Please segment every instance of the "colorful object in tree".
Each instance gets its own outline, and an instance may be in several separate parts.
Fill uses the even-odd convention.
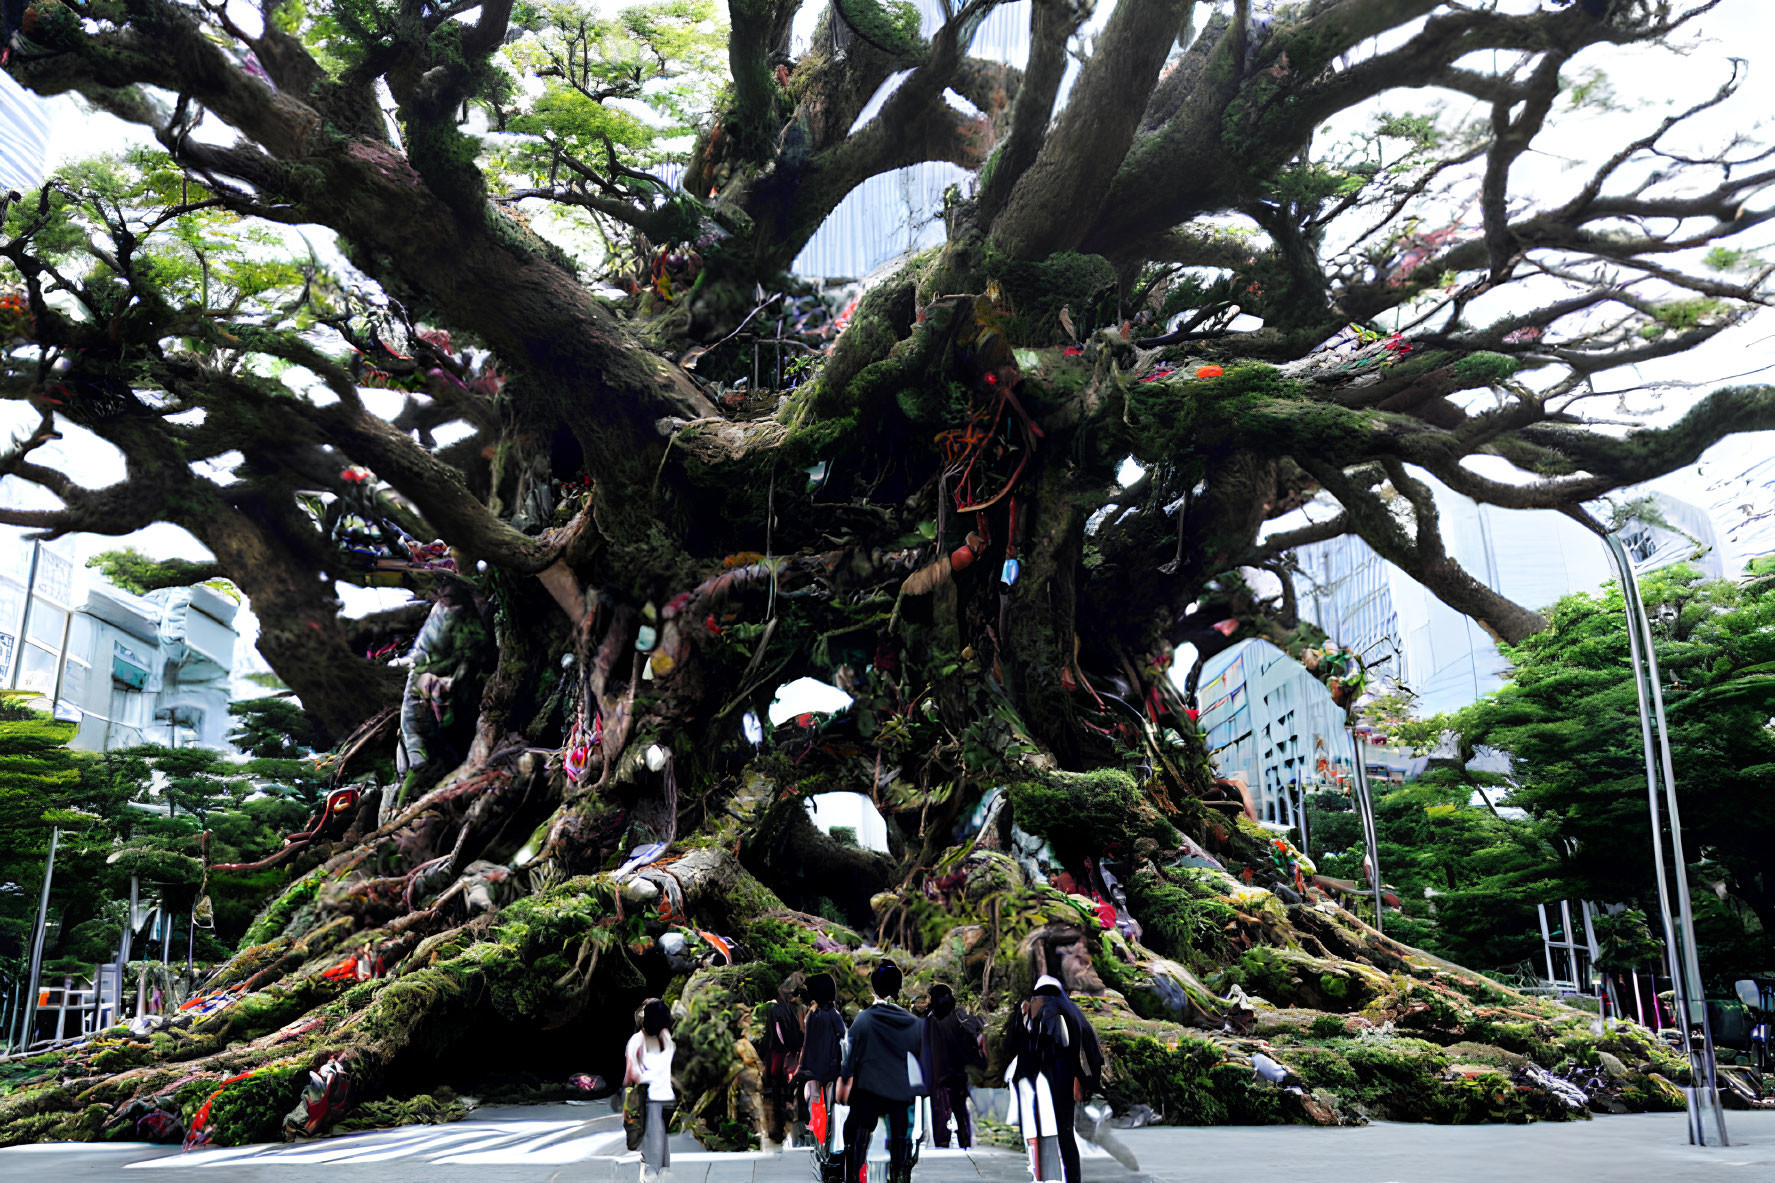
[[[1006,588],[1013,587],[1020,576],[1020,562],[1015,557],[1005,559],[1001,571],[1001,581]]]
[[[34,332],[34,319],[25,297],[18,293],[10,293],[0,297],[0,337],[9,341],[24,342],[32,339]]]
[[[341,1115],[350,1102],[351,1090],[350,1078],[343,1065],[336,1059],[331,1059],[309,1073],[309,1081],[295,1107],[284,1119],[285,1134],[312,1135],[321,1132]]]
[[[354,955],[333,966],[322,973],[321,977],[331,981],[357,981],[357,959]]]
[[[717,951],[727,965],[735,964],[735,948],[730,940],[705,930],[697,929],[697,934]]]
[[[639,870],[663,857],[667,850],[667,844],[663,842],[652,842],[636,848],[622,866],[618,868],[613,877],[616,882],[620,883]]]
[[[256,1069],[227,1078],[207,1097],[194,1116],[184,1138],[183,1150],[188,1151],[194,1147],[209,1144],[214,1137],[214,1129],[210,1123],[211,1108],[213,1103],[228,1086],[247,1079],[255,1074]]]
[[[1205,365],[1198,368],[1196,372],[1196,376],[1201,379],[1220,378],[1224,373],[1223,367],[1216,365]]]

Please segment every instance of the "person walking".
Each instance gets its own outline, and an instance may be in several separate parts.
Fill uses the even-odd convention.
[[[978,1019],[959,1010],[955,995],[948,985],[937,982],[928,991],[929,1006],[923,1029],[924,1061],[929,1065],[934,1144],[943,1149],[949,1145],[951,1116],[955,1120],[957,1144],[961,1150],[971,1149],[972,1129],[968,1105],[968,1071],[972,1066],[985,1067],[986,1060],[981,1047],[983,1026]]]
[[[911,1122],[913,1103],[928,1092],[929,1069],[922,1061],[924,1027],[918,1018],[895,1002],[903,981],[902,972],[890,961],[882,961],[869,977],[875,1001],[860,1012],[852,1025],[838,1088],[838,1099],[851,1107],[843,1132],[845,1142],[844,1183],[864,1183],[868,1150],[878,1120],[887,1119],[890,1183],[910,1183],[912,1154]]]
[[[792,1001],[801,983],[801,975],[797,973],[784,980],[778,988],[777,1000],[766,1014],[764,1034],[760,1050],[763,1063],[765,1091],[769,1108],[767,1139],[780,1148],[793,1115],[794,1105],[792,1082],[798,1071],[804,1041],[801,1019]]]
[[[821,1167],[821,1178],[836,1181],[841,1173],[842,1157],[832,1151],[835,1129],[833,1115],[837,1103],[836,1086],[841,1074],[846,1025],[836,1005],[836,983],[830,974],[818,973],[806,980],[803,991],[811,1005],[806,1016],[804,1038],[798,1080],[802,1081],[816,1159]]]
[[[1077,1006],[1067,997],[1060,981],[1048,974],[1037,979],[1032,995],[1013,1014],[1008,1026],[1005,1048],[1008,1059],[1006,1078],[1011,1083],[1022,1135],[1030,1149],[1032,1174],[1036,1183],[1082,1183],[1079,1151],[1074,1131],[1075,1107],[1097,1089],[1104,1057],[1097,1036]]]
[[[657,1175],[670,1169],[668,1128],[675,1100],[671,1077],[675,1047],[671,1034],[671,1012],[662,1000],[654,998],[643,1003],[637,1030],[627,1044],[625,1084],[645,1089],[641,1149],[644,1176],[649,1171]]]

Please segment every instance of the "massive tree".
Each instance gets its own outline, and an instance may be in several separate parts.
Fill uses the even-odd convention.
[[[1741,141],[1704,155],[1666,141],[1731,98],[1735,77],[1537,203],[1512,190],[1511,172],[1573,95],[1580,57],[1593,47],[1670,44],[1714,5],[1612,0],[1555,6],[1316,0],[1274,7],[1129,0],[1110,9],[1034,0],[1021,67],[969,54],[992,0],[972,0],[921,23],[912,7],[834,0],[794,58],[797,0],[733,0],[722,87],[697,99],[710,14],[687,2],[604,19],[570,5],[368,0],[224,7],[164,0],[43,0],[27,10],[7,68],[39,93],[70,93],[154,133],[161,150],[79,170],[11,203],[1,253],[18,287],[3,389],[40,415],[0,464],[61,502],[0,519],[53,534],[180,524],[214,555],[165,578],[228,577],[252,597],[266,659],[334,743],[334,780],[362,791],[279,856],[292,880],[211,984],[247,993],[200,1022],[52,1060],[45,1081],[0,1103],[0,1137],[96,1133],[130,1104],[168,1096],[190,1113],[227,1076],[210,1116],[226,1140],[271,1131],[307,1067],[338,1056],[364,1096],[418,1093],[451,1062],[567,1027],[607,1052],[612,1007],[660,990],[682,1005],[689,1115],[714,1141],[743,1141],[757,1091],[743,1012],[792,967],[849,966],[867,939],[993,1008],[1046,963],[1066,966],[1112,1035],[1112,1096],[1149,1099],[1178,1120],[1334,1118],[1339,1097],[1450,1120],[1521,1109],[1487,1078],[1438,1080],[1433,1046],[1308,1048],[1295,1067],[1325,1098],[1253,1090],[1249,1068],[1221,1071],[1244,1021],[1240,990],[1294,1010],[1262,1009],[1263,1032],[1339,1041],[1346,1022],[1313,1023],[1312,1007],[1556,1061],[1561,1013],[1385,939],[1343,910],[1267,891],[1290,874],[1258,827],[1208,802],[1208,754],[1168,670],[1179,643],[1205,654],[1248,635],[1313,648],[1284,579],[1291,547],[1353,533],[1508,642],[1544,623],[1459,567],[1440,533],[1429,477],[1488,504],[1567,510],[1689,463],[1724,433],[1775,426],[1775,390],[1721,387],[1665,426],[1618,430],[1588,417],[1596,374],[1695,349],[1765,301],[1767,272],[1738,237],[1773,218],[1765,156]],[[903,260],[838,309],[786,269],[843,198],[869,177],[927,160],[976,170],[944,203],[944,244]],[[1030,833],[1084,884],[1117,860],[1145,943],[1106,933],[1004,851]],[[825,790],[867,793],[889,818],[889,857],[833,843],[807,823],[802,800]],[[127,478],[95,490],[33,455],[68,424],[119,448]],[[853,696],[845,713],[762,725],[775,686],[808,674]],[[339,618],[333,582],[406,582],[421,601],[363,621]],[[1397,89],[1438,89],[1475,104],[1476,118],[1355,115]],[[661,181],[668,148],[634,104],[696,134],[680,181]],[[604,240],[595,275],[550,231],[567,223]],[[1267,525],[1316,500],[1337,510],[1280,533]],[[653,841],[671,861],[610,873]],[[1347,658],[1315,659],[1350,699]],[[1505,482],[1472,458],[1502,458],[1524,477]]]

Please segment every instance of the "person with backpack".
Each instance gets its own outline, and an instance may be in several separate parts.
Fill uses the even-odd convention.
[[[765,1030],[760,1049],[764,1072],[764,1087],[770,1113],[768,1139],[780,1147],[793,1114],[794,1104],[792,1082],[797,1073],[803,1046],[803,1033],[800,1016],[792,1001],[800,984],[801,975],[797,972],[779,985],[776,1002],[772,1004],[765,1018]]]
[[[1056,978],[1046,974],[1037,979],[1032,996],[1020,1005],[1007,1024],[1005,1050],[1008,1061],[1005,1075],[1012,1088],[1021,1133],[1029,1149],[1034,1183],[1082,1183],[1079,1151],[1074,1131],[1075,1107],[1095,1091],[1102,1073],[1103,1053],[1095,1032]]]
[[[968,1108],[968,1071],[970,1067],[985,1067],[986,1059],[981,1048],[983,1025],[979,1019],[959,1010],[955,995],[948,985],[937,982],[928,991],[929,1006],[923,1029],[924,1059],[929,1066],[934,1142],[937,1147],[945,1148],[949,1145],[951,1116],[955,1118],[957,1145],[965,1151],[972,1146],[972,1129]]]
[[[888,1121],[889,1183],[910,1183],[913,1144],[911,1136],[912,1105],[927,1092],[928,1068],[922,1061],[924,1027],[918,1018],[894,1001],[902,987],[903,973],[890,961],[882,961],[869,976],[875,1000],[853,1022],[837,1092],[839,1101],[851,1107],[843,1132],[845,1142],[844,1183],[863,1183],[868,1147],[879,1120]]]
[[[671,1014],[662,999],[652,998],[643,1003],[637,1030],[627,1044],[625,1055],[625,1084],[644,1091],[640,1146],[644,1168],[656,1174],[669,1170],[668,1126],[675,1101],[671,1078],[675,1048],[671,1033]]]
[[[837,1103],[836,1086],[841,1074],[846,1025],[836,1005],[836,983],[830,974],[819,972],[806,980],[802,991],[811,1005],[806,1016],[804,1038],[798,1079],[804,1082],[805,1099],[816,1160],[821,1164],[821,1178],[836,1178],[841,1158],[833,1153],[834,1108]]]

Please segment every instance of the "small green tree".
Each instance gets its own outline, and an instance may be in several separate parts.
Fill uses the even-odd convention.
[[[19,692],[0,693],[0,883],[14,886],[0,893],[0,972],[10,982],[25,974],[52,828],[59,826],[76,831],[65,835],[58,854],[58,889],[56,900],[58,911],[52,914],[59,931],[66,932],[68,916],[60,909],[70,902],[84,903],[87,881],[78,871],[83,840],[79,831],[94,827],[116,804],[101,781],[92,775],[94,761],[66,747],[77,728],[29,706],[29,696]],[[45,948],[46,961],[56,956],[59,950],[53,944]]]
[[[227,739],[250,758],[238,769],[263,792],[307,806],[316,806],[324,797],[329,781],[314,759],[314,746],[320,741],[312,719],[293,698],[275,695],[230,703],[229,714],[239,721]]]

